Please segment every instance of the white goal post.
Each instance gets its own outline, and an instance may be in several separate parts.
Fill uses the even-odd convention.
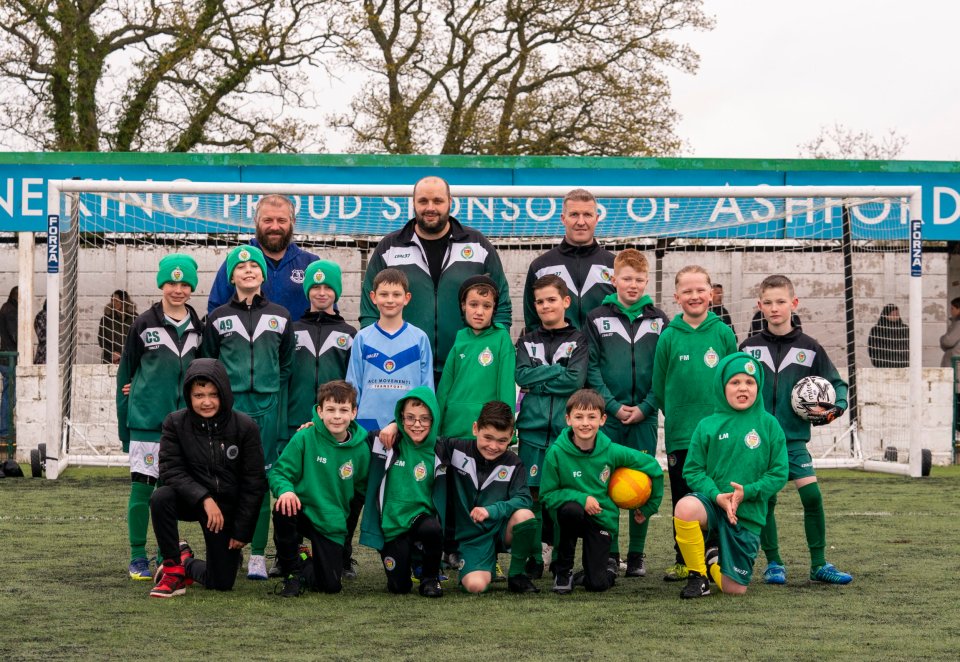
[[[751,249],[775,264],[779,257],[815,251],[818,243],[830,242],[831,260],[849,270],[850,229],[856,221],[868,229],[877,221],[860,210],[872,204],[881,210],[889,234],[873,236],[868,230],[861,242],[872,250],[893,253],[899,272],[910,277],[901,295],[911,333],[902,412],[909,412],[909,425],[904,426],[904,450],[909,447],[909,463],[882,461],[862,453],[855,411],[843,443],[850,449],[843,457],[816,456],[817,467],[855,467],[914,476],[921,476],[923,414],[922,355],[921,190],[919,186],[588,186],[600,202],[606,234],[597,236],[602,243],[618,247],[635,245],[656,256],[658,296],[664,284],[662,274],[671,272],[662,256],[674,248],[703,257]],[[299,209],[304,218],[322,219],[307,227],[306,240],[322,238],[333,243],[365,239],[365,246],[405,222],[412,185],[372,185],[264,183],[55,180],[48,183],[48,232],[46,422],[43,438],[47,443],[46,476],[55,479],[67,465],[116,463],[118,455],[79,452],[70,445],[71,419],[63,407],[75,356],[64,359],[61,348],[64,325],[62,292],[66,282],[77,277],[75,256],[65,261],[61,246],[62,227],[97,235],[100,241],[155,241],[160,236],[166,243],[218,232],[252,234],[251,201],[268,194],[282,194],[310,201],[309,210]],[[461,203],[454,211],[470,211],[499,224],[490,240],[519,249],[558,241],[563,232],[558,222],[542,226],[535,222],[550,218],[561,198],[575,186],[454,186],[450,194]],[[142,207],[140,219],[122,227],[116,218],[97,226],[95,220],[111,205],[120,205],[121,216]],[[379,199],[378,218],[359,216],[360,199]],[[852,320],[855,292],[849,280],[840,292]],[[216,213],[205,211],[203,196],[220,197]],[[730,305],[741,321],[751,313],[748,303]],[[160,230],[155,225],[165,213],[178,222]],[[358,200],[354,208],[345,208],[344,200]],[[741,279],[734,266],[728,273],[732,279]],[[515,310],[519,306],[520,292],[513,292]],[[805,229],[815,227],[824,234],[814,235]],[[114,288],[105,282],[104,297]],[[192,204],[169,204],[173,198]],[[298,213],[297,236],[303,233]],[[847,344],[853,347],[852,326]]]

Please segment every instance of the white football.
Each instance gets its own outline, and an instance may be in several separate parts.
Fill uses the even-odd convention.
[[[811,410],[819,407],[820,403],[834,404],[836,400],[836,393],[831,383],[823,377],[810,375],[802,378],[794,386],[791,393],[791,402],[794,412],[803,419],[808,419]]]

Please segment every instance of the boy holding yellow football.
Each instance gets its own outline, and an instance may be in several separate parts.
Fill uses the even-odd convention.
[[[619,533],[619,509],[608,493],[608,483],[613,472],[620,467],[636,469],[646,474],[652,481],[651,494],[646,503],[634,511],[635,522],[642,523],[658,511],[663,493],[663,473],[654,457],[612,442],[600,429],[606,422],[604,397],[590,389],[580,389],[568,399],[566,407],[567,426],[546,452],[540,486],[540,499],[553,516],[558,531],[557,558],[554,567],[554,593],[571,594],[574,585],[573,566],[577,538],[583,538],[583,584],[587,591],[604,591],[614,584],[617,568],[612,567],[610,554],[611,542]]]

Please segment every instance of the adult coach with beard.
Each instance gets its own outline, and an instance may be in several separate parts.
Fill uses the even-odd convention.
[[[525,282],[523,303],[525,325],[528,330],[538,327],[540,323],[534,304],[533,285],[536,280],[544,275],[553,274],[563,279],[570,291],[571,305],[567,312],[568,319],[576,328],[581,329],[590,311],[600,305],[605,297],[615,291],[612,281],[614,257],[612,253],[599,245],[595,238],[595,230],[599,219],[597,202],[593,194],[582,188],[569,191],[563,199],[561,215],[565,236],[559,245],[538,257],[530,265]]]
[[[272,194],[263,197],[258,201],[255,211],[255,239],[249,243],[261,249],[267,261],[267,272],[261,289],[263,294],[269,301],[279,304],[288,310],[293,321],[299,320],[308,309],[309,305],[303,290],[304,273],[307,265],[320,258],[312,253],[302,250],[292,240],[296,215],[293,201],[287,196]],[[236,290],[227,277],[225,263],[220,266],[209,297],[207,310],[208,314],[231,299]]]
[[[462,283],[471,276],[488,274],[498,286],[499,298],[493,321],[509,328],[513,316],[508,286],[498,254],[492,244],[479,231],[463,225],[450,215],[451,197],[448,183],[441,178],[430,176],[417,181],[413,193],[415,216],[400,229],[384,237],[378,244],[370,258],[362,285],[360,323],[363,328],[377,321],[379,314],[370,297],[374,277],[382,270],[389,267],[400,269],[407,275],[412,296],[411,302],[404,311],[404,320],[423,330],[430,339],[437,382],[458,330],[465,326],[459,305],[459,290]]]

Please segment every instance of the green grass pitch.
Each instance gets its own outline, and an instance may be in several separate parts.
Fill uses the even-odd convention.
[[[740,599],[716,594],[700,600],[680,601],[680,585],[661,581],[662,570],[673,561],[669,517],[653,518],[647,547],[650,574],[644,579],[621,579],[605,594],[552,595],[547,577],[540,581],[541,595],[515,596],[498,583],[485,596],[459,594],[450,580],[442,600],[387,595],[378,555],[359,546],[360,576],[336,596],[309,594],[287,601],[273,596],[275,581],[253,582],[240,577],[233,593],[213,593],[194,586],[182,597],[170,600],[148,599],[150,583],[128,580],[125,511],[130,480],[123,469],[70,469],[58,480],[0,479],[0,615],[3,631],[0,657],[10,660],[93,659],[251,660],[362,659],[496,660],[699,659],[957,659],[960,654],[960,614],[957,578],[960,561],[960,467],[936,468],[926,480],[839,470],[820,473],[828,520],[828,560],[856,575],[852,586],[838,587],[810,584],[800,502],[791,484],[781,493],[778,508],[782,552],[790,574],[787,587],[771,587],[758,582],[766,560],[759,559],[749,593]],[[183,524],[181,531],[201,557],[204,549],[197,523]]]

